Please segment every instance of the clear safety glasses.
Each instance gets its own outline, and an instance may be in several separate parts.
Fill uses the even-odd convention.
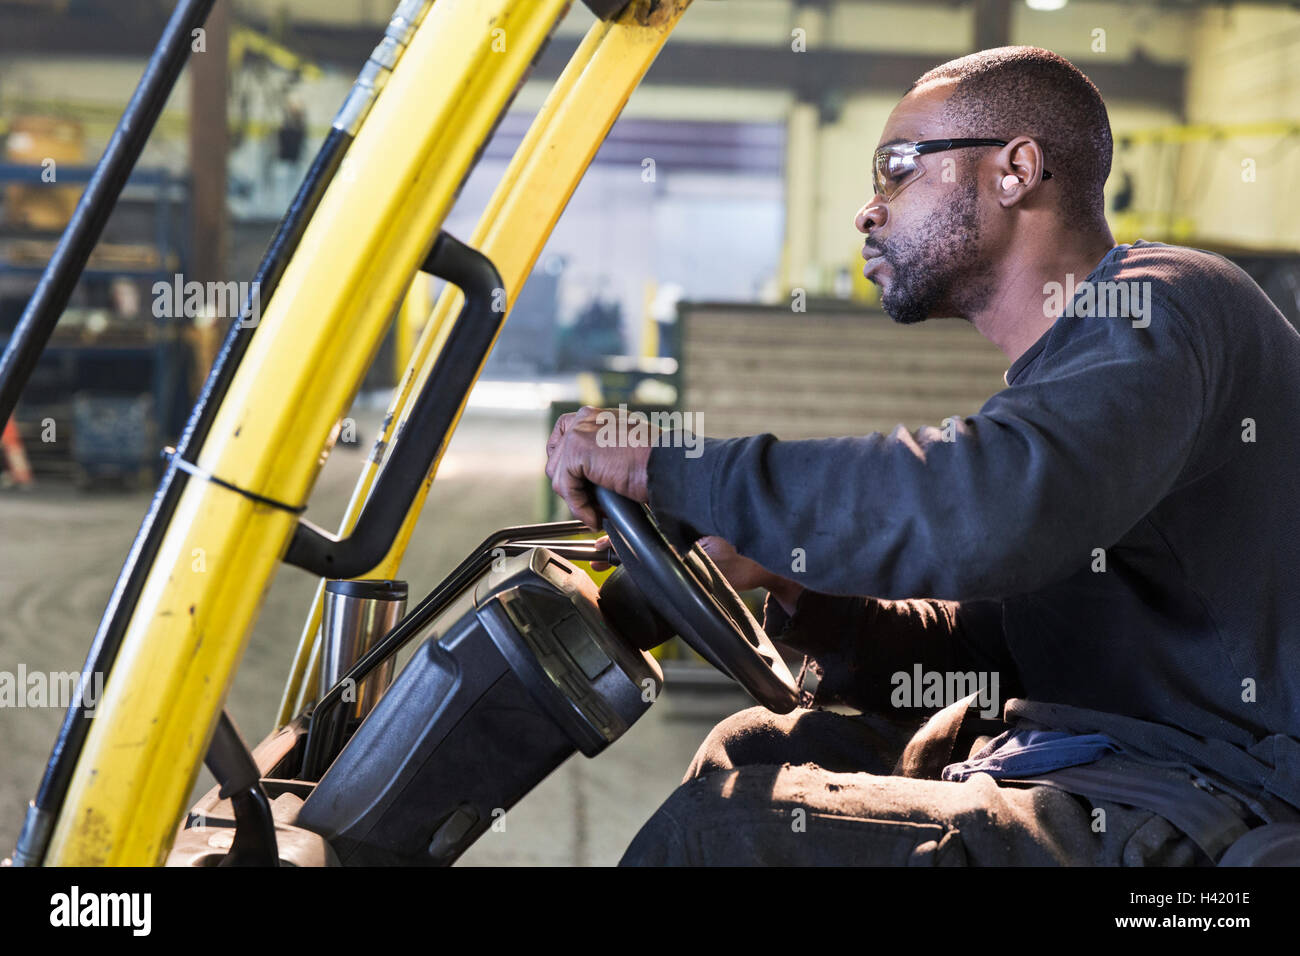
[[[873,187],[875,192],[888,203],[902,188],[924,176],[924,167],[917,162],[917,156],[961,148],[984,146],[1006,146],[1008,141],[988,138],[955,138],[899,143],[883,146],[876,150],[873,161]],[[1044,170],[1042,179],[1051,179],[1051,173]]]

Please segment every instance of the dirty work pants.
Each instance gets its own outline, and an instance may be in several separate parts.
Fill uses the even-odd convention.
[[[847,716],[828,711],[800,709],[782,716],[756,706],[733,715],[717,725],[700,747],[680,786],[641,829],[624,854],[620,865],[1119,865],[1201,865],[1209,862],[1189,838],[1152,812],[1103,801],[1095,803],[1047,786],[1001,786],[985,773],[960,783],[891,774],[918,724],[876,714]]]

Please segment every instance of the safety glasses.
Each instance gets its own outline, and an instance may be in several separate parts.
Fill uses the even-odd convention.
[[[988,138],[955,138],[899,143],[883,146],[876,150],[873,160],[873,186],[875,193],[888,202],[905,186],[924,176],[924,169],[917,161],[917,156],[962,148],[985,146],[1006,146],[1008,141]],[[1044,170],[1042,179],[1051,179],[1051,173]]]

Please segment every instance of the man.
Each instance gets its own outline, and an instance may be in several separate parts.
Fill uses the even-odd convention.
[[[1104,219],[1103,191],[1113,148],[1106,109],[1093,84],[1069,62],[1043,49],[1007,47],[960,58],[924,74],[891,113],[874,158],[874,196],[856,215],[868,277],[881,287],[883,308],[900,324],[949,315],[966,319],[1008,356],[1007,388],[953,426],[828,440],[780,441],[770,435],[705,442],[697,458],[672,447],[602,447],[595,408],[561,419],[548,446],[548,476],[577,516],[596,526],[589,482],[616,489],[697,530],[737,587],[768,586],[765,629],[805,654],[802,708],[782,718],[755,707],[723,721],[703,744],[682,785],[632,842],[625,863],[1210,864],[1254,826],[1300,818],[1300,590],[1294,582],[1300,553],[1300,337],[1244,272],[1212,253],[1142,242],[1117,247]],[[927,693],[964,676],[965,701]],[[853,717],[816,708],[837,703],[863,712]]]

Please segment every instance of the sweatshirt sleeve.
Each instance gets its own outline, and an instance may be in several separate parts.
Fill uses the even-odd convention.
[[[854,437],[783,441],[770,434],[730,439],[703,439],[691,453],[663,446],[653,449],[648,468],[649,503],[702,533],[721,536],[769,570],[827,594],[961,600],[1006,597],[1052,584],[1087,565],[1095,551],[1115,543],[1177,485],[1193,451],[1207,398],[1203,366],[1181,316],[1164,301],[1155,301],[1147,328],[1123,319],[1061,317],[1046,335],[1044,349],[974,416],[950,419],[948,428],[927,427]]]
[[[816,686],[800,703],[807,708],[842,703],[864,711],[887,712],[898,707],[893,698],[896,675],[915,671],[996,673],[1004,695],[1019,696],[1020,680],[1003,634],[1000,601],[951,602],[929,599],[889,601],[868,597],[831,596],[804,590],[791,616],[769,594],[764,610],[764,628],[771,637],[806,655],[799,683],[805,687]]]

